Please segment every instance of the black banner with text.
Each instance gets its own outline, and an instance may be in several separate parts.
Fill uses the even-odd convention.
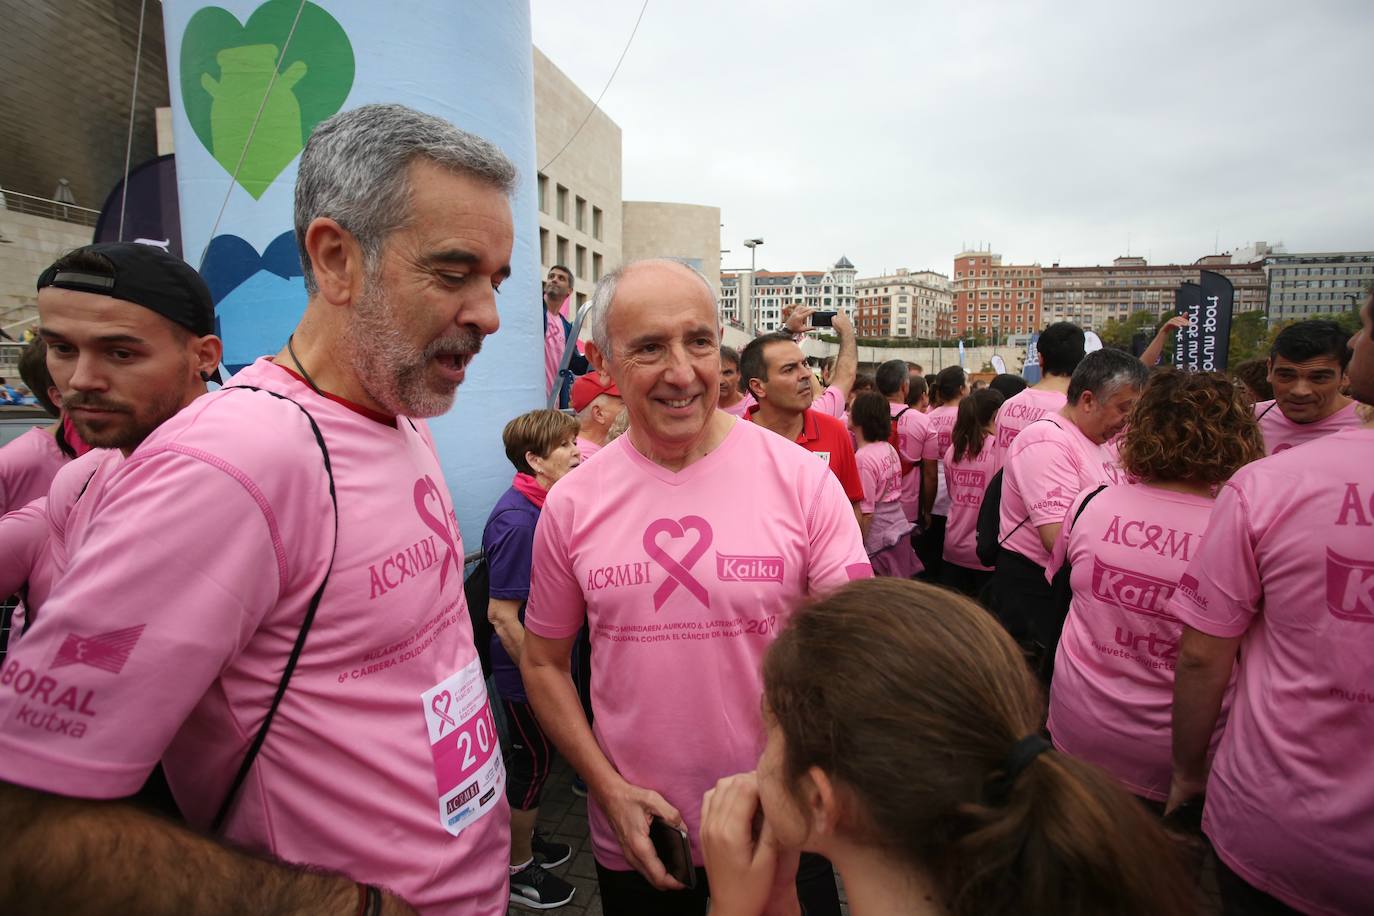
[[[1200,284],[1185,283],[1175,291],[1176,312],[1189,318],[1189,326],[1179,332],[1174,365],[1187,371],[1223,371],[1227,366],[1229,340],[1234,294],[1233,284],[1224,275],[1203,270]]]

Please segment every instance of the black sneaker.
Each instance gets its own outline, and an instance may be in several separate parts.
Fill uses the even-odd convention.
[[[552,909],[568,904],[574,897],[576,888],[540,866],[537,861],[533,861],[518,872],[510,876],[510,901],[534,909]]]
[[[571,783],[571,790],[574,795],[581,798],[588,798],[588,792],[587,786],[580,776],[575,775]]]
[[[537,829],[532,833],[531,846],[535,859],[544,867],[549,868],[561,865],[568,861],[573,853],[570,845],[547,839]]]

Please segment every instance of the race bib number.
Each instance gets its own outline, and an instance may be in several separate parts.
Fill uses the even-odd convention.
[[[480,661],[475,658],[470,664],[421,695],[435,768],[440,822],[451,835],[456,835],[496,807],[504,793],[505,773],[496,730],[485,687]]]

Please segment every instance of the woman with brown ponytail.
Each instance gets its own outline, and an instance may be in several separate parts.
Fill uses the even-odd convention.
[[[920,584],[888,578],[858,581],[797,613],[770,650],[764,663],[766,746],[756,772],[723,779],[704,800],[701,835],[711,889],[713,916],[755,916],[767,906],[776,862],[785,851],[803,849],[825,854],[842,874],[853,916],[1051,914],[1055,915],[1195,913],[1192,885],[1161,828],[1145,809],[1098,769],[1055,751],[1038,733],[1043,714],[1041,694],[1015,643],[988,613],[961,596]]]

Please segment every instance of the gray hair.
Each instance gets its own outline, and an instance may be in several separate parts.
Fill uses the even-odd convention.
[[[369,268],[374,265],[386,236],[405,225],[411,201],[407,170],[415,159],[424,159],[453,172],[462,173],[512,196],[518,176],[513,163],[493,144],[438,117],[397,104],[371,104],[338,114],[316,126],[301,154],[295,190],[294,225],[307,290],[312,294],[318,289],[305,243],[306,230],[313,220],[324,216],[335,220],[358,240]]]
[[[1150,370],[1137,358],[1123,351],[1109,348],[1104,348],[1088,354],[1081,360],[1072,374],[1067,392],[1067,400],[1070,405],[1076,405],[1084,392],[1091,391],[1097,400],[1107,400],[1122,387],[1144,388],[1149,378]]]
[[[609,314],[618,284],[630,269],[644,265],[669,263],[685,268],[700,280],[710,297],[713,315],[718,316],[718,304],[714,289],[701,271],[685,260],[664,257],[644,259],[630,262],[603,276],[594,289],[589,305],[588,324],[593,342],[604,355],[610,356]]]

